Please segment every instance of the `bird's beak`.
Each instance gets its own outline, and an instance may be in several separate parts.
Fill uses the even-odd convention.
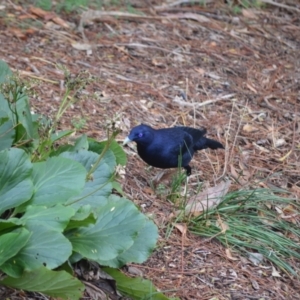
[[[123,146],[132,141],[129,137],[128,138],[127,136],[123,142]]]

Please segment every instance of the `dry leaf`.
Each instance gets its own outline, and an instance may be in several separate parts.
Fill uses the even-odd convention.
[[[254,142],[251,144],[257,149],[260,151],[267,153],[269,153],[271,152],[267,149],[263,147],[258,145]]]
[[[239,260],[238,258],[233,257],[229,248],[228,247],[225,251],[227,258],[234,261]]]
[[[174,224],[173,222],[173,226],[179,230],[182,234],[182,235],[185,239],[186,236],[187,230],[187,225],[185,224],[176,223]]]
[[[200,193],[194,197],[190,198],[185,208],[185,212],[188,214],[192,213],[193,215],[198,216],[204,211],[208,209],[216,206],[220,203],[223,198],[227,193],[231,184],[231,180],[224,182],[220,182],[219,184],[214,187],[210,187]]]
[[[286,144],[286,141],[283,139],[279,139],[275,141],[275,147],[277,148],[282,146]]]
[[[278,271],[273,267],[275,266],[272,266],[272,276],[275,277],[281,277],[281,276]]]
[[[28,10],[30,10],[32,14],[37,15],[37,16],[46,20],[49,20],[53,18],[56,15],[52,12],[45,11],[40,8],[36,7],[30,7],[30,9]]]
[[[249,124],[245,124],[243,127],[243,131],[248,132],[254,132],[259,130],[255,127]]]
[[[55,15],[52,19],[53,22],[60,26],[64,28],[68,28],[70,27],[67,22],[60,18],[61,17],[56,16]]]
[[[254,10],[248,9],[243,9],[242,12],[243,16],[250,19],[257,19],[257,15],[255,14]]]
[[[258,282],[252,279],[250,279],[252,284],[252,286],[255,290],[259,290],[259,288],[260,288],[258,283],[256,283]]]
[[[290,150],[287,154],[282,157],[277,160],[281,162],[282,162],[288,158],[292,152],[292,150]]]
[[[54,13],[52,12],[45,11],[40,8],[34,7],[30,7],[30,10],[32,14],[36,15],[41,18],[47,21],[51,20],[56,24],[60,26],[65,28],[69,28],[69,27],[68,23],[63,20]]]
[[[84,51],[93,49],[91,48],[93,47],[89,44],[85,43],[81,43],[73,42],[75,43],[71,43],[72,47],[77,50],[82,50]]]
[[[142,270],[139,269],[133,266],[128,266],[127,270],[130,274],[142,277],[144,275]]]
[[[27,15],[22,15],[18,16],[19,21],[20,20],[31,19],[36,19],[36,16],[32,14],[25,14]]]
[[[252,91],[256,94],[257,94],[257,90],[248,83],[247,84],[248,89]]]
[[[17,28],[10,28],[9,30],[15,37],[23,40],[27,39],[27,36],[24,31],[21,30]]]
[[[218,218],[216,222],[216,226],[221,229],[221,233],[225,233],[229,228],[228,224],[225,222],[220,218]]]
[[[153,195],[154,193],[154,191],[149,187],[145,187],[144,189],[143,187],[143,192],[149,195]]]
[[[262,262],[263,258],[264,258],[262,254],[258,253],[254,253],[248,252],[248,258],[253,264],[257,266],[258,265]]]
[[[208,23],[212,24],[217,22],[213,22],[213,20],[201,15],[194,13],[178,13],[176,14],[166,14],[167,18],[172,19],[188,19],[200,22]]]

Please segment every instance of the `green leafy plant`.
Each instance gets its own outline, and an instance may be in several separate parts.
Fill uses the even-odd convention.
[[[19,289],[39,292],[63,299],[80,299],[84,290],[84,285],[74,274],[69,266],[83,259],[91,260],[99,265],[114,268],[119,268],[130,262],[140,263],[145,261],[155,247],[158,235],[157,228],[152,221],[142,214],[132,202],[125,198],[113,194],[113,187],[120,187],[116,181],[116,166],[126,164],[126,156],[123,150],[115,140],[118,130],[108,131],[108,140],[101,143],[82,135],[72,145],[63,143],[63,138],[73,131],[57,131],[57,125],[65,110],[76,100],[72,97],[87,81],[80,76],[68,82],[65,96],[54,120],[50,121],[40,116],[31,114],[25,85],[16,77],[12,75],[7,65],[0,61],[0,81],[2,85],[0,96],[0,165],[1,172],[0,181],[0,269],[4,274],[0,284]],[[149,288],[153,293],[152,299],[167,299],[164,295],[156,292],[151,283],[144,285],[139,295],[149,295]],[[115,269],[112,275],[122,287],[121,272]]]

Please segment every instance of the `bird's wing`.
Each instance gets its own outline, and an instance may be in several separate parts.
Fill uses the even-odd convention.
[[[180,152],[181,151],[183,155],[188,149],[192,149],[194,144],[193,138],[191,134],[181,129],[184,127],[172,127],[174,128],[169,128],[157,131],[155,137],[155,144],[157,144],[161,145],[161,151],[164,152],[169,153],[176,156],[176,160]]]
[[[183,135],[181,147],[184,149],[191,149],[193,147],[194,143],[194,139],[192,135],[187,131],[183,130]]]
[[[207,132],[205,128],[203,129],[198,129],[189,127],[181,126],[182,127],[178,127],[182,130],[187,133],[191,136],[192,136],[192,137],[194,141],[195,142],[203,137],[206,133]]]

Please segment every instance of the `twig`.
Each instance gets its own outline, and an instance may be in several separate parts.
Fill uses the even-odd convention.
[[[226,100],[231,98],[236,95],[234,94],[229,94],[220,97],[216,99],[207,100],[203,102],[199,103],[188,103],[190,102],[183,101],[178,98],[173,99],[173,102],[175,102],[179,104],[179,105],[183,105],[185,106],[198,108],[210,104],[223,100]]]
[[[139,43],[116,43],[113,45],[118,46],[134,47],[147,48],[158,50],[170,53],[178,55],[187,54],[187,55],[191,55],[191,53],[189,52],[184,51],[180,51],[179,53],[173,50],[173,51],[163,48],[156,46],[147,45]],[[104,45],[96,45],[99,46],[106,46]],[[110,47],[112,45],[106,45]]]
[[[58,86],[59,82],[57,81],[55,81],[45,78],[34,75],[32,74],[34,73],[22,70],[17,70],[12,68],[12,69],[14,72],[18,72],[22,75],[23,75],[36,79],[50,83],[55,84],[57,84]]]
[[[155,6],[154,9],[157,10],[164,10],[172,7],[179,6],[183,4],[193,4],[191,5],[195,4],[195,1],[193,0],[177,0],[179,1],[172,2],[166,5],[159,6]],[[203,0],[202,2],[205,6],[205,4],[213,2],[213,0]]]
[[[281,3],[278,3],[274,1],[270,0],[260,0],[261,2],[276,6],[287,9],[288,10],[293,10],[299,13],[300,13],[300,10],[295,7],[286,5]]]

